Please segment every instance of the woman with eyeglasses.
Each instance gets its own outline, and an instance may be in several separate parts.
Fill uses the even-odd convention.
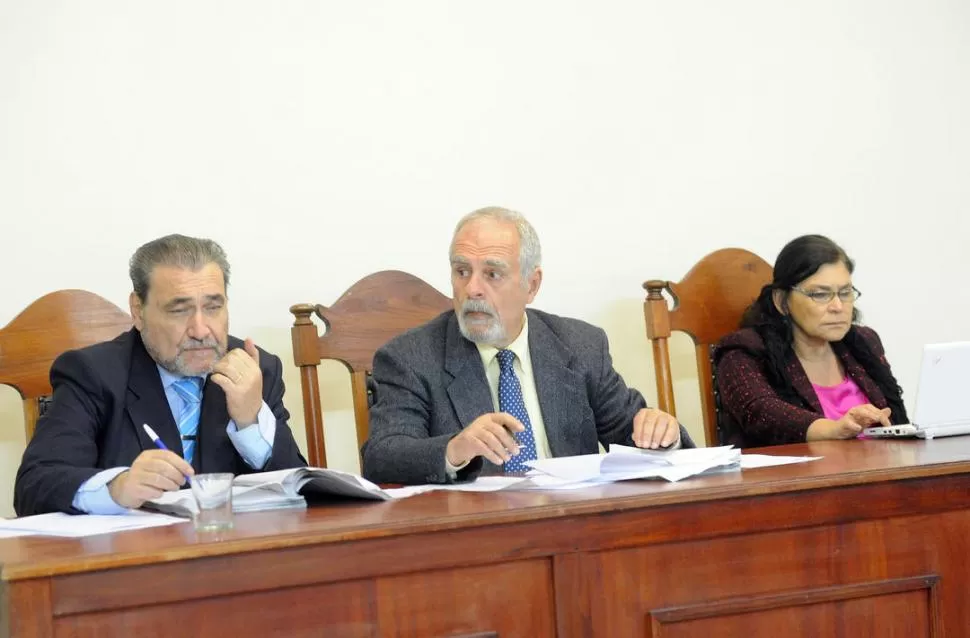
[[[725,337],[717,346],[714,357],[720,400],[720,424],[725,442],[746,448],[827,439],[855,438],[866,426],[908,423],[900,387],[892,373],[876,331],[857,324],[858,314],[855,304],[861,293],[852,285],[853,262],[835,242],[821,235],[807,235],[794,239],[782,249],[774,266],[773,281],[764,287],[742,318],[740,330]]]

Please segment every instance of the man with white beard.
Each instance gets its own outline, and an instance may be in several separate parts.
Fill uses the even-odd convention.
[[[440,483],[474,479],[480,473],[522,472],[529,460],[597,452],[598,444],[622,443],[650,449],[694,446],[685,430],[667,413],[647,407],[641,394],[627,386],[613,368],[604,331],[584,322],[525,308],[535,298],[542,280],[540,243],[534,229],[520,213],[492,206],[469,213],[457,224],[450,251],[454,309],[394,339],[376,352],[373,371],[377,398],[370,412],[370,437],[363,447],[363,474],[372,481],[409,484]]]

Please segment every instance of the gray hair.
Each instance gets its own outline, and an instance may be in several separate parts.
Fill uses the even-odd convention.
[[[197,271],[214,262],[222,270],[225,286],[228,290],[230,274],[230,268],[225,252],[219,244],[209,239],[190,237],[178,234],[171,234],[144,244],[136,250],[129,262],[129,273],[134,292],[143,303],[147,297],[151,274],[156,266],[162,265]]]
[[[527,280],[541,264],[541,245],[535,229],[521,213],[505,208],[492,206],[479,209],[465,215],[458,223],[453,234],[451,251],[454,245],[454,239],[465,225],[473,221],[481,219],[491,219],[503,221],[514,224],[517,230],[520,242],[520,251],[519,256],[521,272],[523,280]],[[522,283],[527,286],[527,281]]]

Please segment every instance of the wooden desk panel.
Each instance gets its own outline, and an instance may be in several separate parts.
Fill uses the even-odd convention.
[[[535,559],[526,561],[513,561],[481,567],[415,573],[378,579],[379,623],[381,634],[412,637],[476,635],[493,633],[497,635],[549,636],[555,633],[552,574],[549,560]]]
[[[664,622],[655,617],[651,628],[653,636],[660,638],[686,638],[692,636],[725,636],[751,638],[817,638],[821,636],[859,636],[887,638],[927,638],[936,635],[930,625],[930,613],[926,599],[926,592],[917,588],[885,593],[875,588],[858,588],[850,592],[840,588],[828,588],[811,597],[808,603],[804,593],[767,598],[753,610],[750,601],[738,601],[737,609],[722,608],[711,614],[687,615],[683,618],[673,618],[674,614]],[[856,593],[861,595],[845,596],[850,593]]]
[[[387,503],[352,503],[294,511],[238,515],[236,529],[218,536],[199,534],[186,524],[83,539],[24,538],[1,540],[3,632],[12,636],[167,635],[177,617],[181,633],[358,636],[732,636],[740,626],[745,636],[860,635],[963,636],[970,625],[970,607],[964,603],[970,588],[970,436],[932,441],[867,441],[823,442],[772,449],[773,453],[826,456],[812,463],[701,477],[675,484],[636,481],[571,492],[431,493]]]
[[[208,597],[156,605],[109,609],[96,612],[55,617],[53,635],[75,638],[103,638],[107,636],[128,636],[140,638],[165,638],[173,636],[256,636],[273,635],[300,638],[316,638],[322,636],[377,637],[376,608],[373,582],[353,581],[346,583],[287,588],[225,596]]]
[[[837,635],[818,631],[822,627],[838,628],[847,636],[917,636],[919,632],[893,633],[921,618],[923,632],[929,631],[928,619],[936,616],[934,606],[941,603],[944,616],[961,617],[970,585],[970,575],[954,571],[940,560],[939,547],[929,539],[939,538],[937,526],[970,529],[970,512],[962,511],[934,517],[903,518],[755,534],[672,546],[664,545],[596,553],[588,557],[587,573],[601,575],[591,587],[603,593],[593,598],[593,612],[603,636],[647,635],[652,624],[655,636],[705,635],[723,619],[726,626],[764,627],[767,635],[800,636]],[[884,609],[874,618],[855,617],[870,607]],[[815,625],[811,618],[832,618],[832,625]],[[970,552],[970,543],[961,540],[956,552]],[[946,588],[937,587],[941,575],[946,575]],[[906,605],[891,606],[889,600],[906,600]],[[739,636],[747,633],[724,632],[712,635]],[[852,627],[869,626],[873,631],[859,632]]]

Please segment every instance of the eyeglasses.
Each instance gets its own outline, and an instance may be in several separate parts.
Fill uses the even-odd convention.
[[[842,303],[851,303],[858,299],[862,293],[854,287],[844,288],[837,291],[829,290],[817,290],[809,291],[803,290],[797,287],[792,287],[791,289],[811,299],[816,303],[820,305],[828,304],[837,296]]]

